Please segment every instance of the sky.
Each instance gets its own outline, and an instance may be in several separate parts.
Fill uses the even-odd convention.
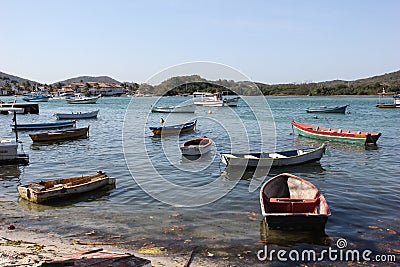
[[[140,1],[130,0],[103,1],[99,0],[0,0],[1,19],[0,30],[0,71],[43,83],[51,83],[82,75],[98,76],[106,75],[121,81],[143,83],[157,73],[172,66],[188,62],[201,61],[215,62],[234,68],[253,81],[271,84],[300,82],[325,81],[337,79],[354,80],[400,70],[400,0],[337,0],[333,1],[313,0],[240,1],[228,0],[205,0],[201,1],[181,0]]]

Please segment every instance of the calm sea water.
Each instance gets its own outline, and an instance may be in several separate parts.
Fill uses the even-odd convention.
[[[377,253],[386,253],[399,248],[399,217],[400,197],[399,193],[400,157],[396,149],[400,147],[398,118],[400,109],[375,109],[376,97],[268,97],[267,101],[272,111],[276,132],[276,148],[280,150],[319,145],[320,141],[299,137],[293,134],[290,119],[319,125],[347,129],[383,132],[376,148],[368,149],[361,145],[327,142],[331,156],[325,155],[319,163],[283,170],[305,178],[315,184],[323,193],[330,206],[332,214],[322,237],[265,231],[260,211],[258,190],[249,193],[249,186],[253,175],[259,183],[266,177],[265,173],[245,173],[242,180],[237,174],[224,172],[224,166],[219,160],[219,153],[242,148],[243,144],[234,132],[244,125],[251,150],[260,150],[261,144],[257,121],[242,99],[234,110],[235,118],[229,108],[206,108],[198,107],[195,114],[181,114],[171,117],[171,121],[181,121],[198,120],[196,131],[179,137],[153,138],[147,126],[159,124],[159,119],[168,115],[149,114],[150,108],[158,100],[154,97],[130,98],[101,98],[95,105],[71,105],[61,101],[40,102],[40,115],[18,115],[18,122],[23,123],[56,121],[54,112],[63,112],[100,110],[98,119],[78,121],[77,128],[90,124],[90,138],[47,145],[32,144],[27,132],[18,133],[24,149],[30,156],[30,164],[26,166],[0,166],[0,202],[3,217],[10,222],[16,220],[23,228],[48,232],[55,232],[77,238],[94,229],[96,233],[85,238],[102,239],[120,235],[126,246],[140,247],[149,242],[175,250],[183,251],[194,246],[199,246],[218,255],[230,255],[233,261],[243,249],[255,252],[262,247],[261,239],[277,246],[303,247],[332,245],[339,237],[347,240],[349,249],[368,248]],[[20,199],[16,189],[18,185],[41,180],[76,176],[93,173],[102,170],[117,178],[116,189],[100,191],[49,206],[34,204]],[[188,187],[198,187],[217,181],[211,194],[225,191],[226,195],[211,203],[194,207],[177,207],[163,203],[144,191],[141,186],[146,185],[161,191],[170,198],[185,202],[201,201],[182,192],[182,196],[175,191],[159,186],[155,172],[176,185]],[[179,153],[179,142],[203,134],[215,140],[214,150],[208,157],[194,162],[182,159]],[[346,114],[307,114],[305,108],[313,106],[350,104]],[[0,137],[14,137],[10,127],[12,115],[0,115]],[[191,99],[186,97],[169,97],[161,99],[158,105],[177,104]],[[245,98],[256,108],[264,103],[260,97]],[[256,263],[255,253],[247,253],[244,260]],[[129,105],[128,121],[123,122]],[[221,127],[221,124],[230,124],[231,128]],[[274,132],[269,129],[272,141]],[[150,171],[149,162],[155,169]]]

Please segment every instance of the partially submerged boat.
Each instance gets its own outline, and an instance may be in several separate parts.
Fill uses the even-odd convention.
[[[350,105],[342,105],[344,106],[327,107],[328,106],[312,107],[308,108],[305,110],[309,113],[343,113],[343,115],[346,111],[346,108]]]
[[[311,162],[319,161],[325,153],[326,145],[322,144],[321,146],[317,147],[284,151],[280,152],[265,153],[261,152],[257,153],[232,153],[222,153],[221,158],[222,162],[228,166],[236,167],[277,167],[298,165]]]
[[[86,119],[97,118],[97,116],[99,112],[99,110],[94,110],[96,111],[86,112],[79,112],[73,113],[75,112],[69,113],[56,113],[54,114],[58,120],[70,119]]]
[[[76,123],[76,121],[66,121],[62,122],[42,123],[22,124],[13,124],[9,125],[13,128],[13,130],[17,129],[18,130],[34,130],[51,129],[62,128],[71,127],[75,127]]]
[[[325,140],[348,142],[364,143],[366,145],[376,145],[377,141],[381,135],[381,133],[369,132],[364,132],[353,130],[345,130],[333,128],[323,127],[317,126],[296,122],[293,119],[291,122],[293,127],[297,131],[299,135],[311,138]]]
[[[323,195],[315,185],[297,176],[287,173],[282,173],[270,179],[262,185],[260,192],[260,199],[261,211],[270,229],[293,230],[311,230],[313,231],[324,230],[328,217],[331,215],[329,207]]]
[[[210,152],[211,151],[213,142],[212,139],[206,137],[206,136],[202,136],[204,137],[195,138],[188,140],[181,144],[180,148],[182,155],[187,156],[200,156]]]
[[[152,112],[157,113],[194,113],[195,111],[195,105],[193,104],[190,104],[186,105],[168,106],[156,106],[152,108]]]
[[[19,142],[14,139],[0,139],[0,165],[16,164],[20,164],[24,165],[29,163],[29,158],[28,154],[18,152]]]
[[[36,203],[40,203],[52,200],[66,197],[78,194],[81,194],[104,187],[108,185],[115,185],[115,178],[107,176],[107,174],[99,170],[95,175],[82,176],[69,178],[49,180],[45,181],[41,181],[37,183],[33,183],[21,186],[18,186],[18,191],[21,197],[22,198],[30,201]]]
[[[53,141],[70,140],[82,138],[87,138],[89,135],[89,126],[82,128],[77,128],[60,131],[56,131],[41,133],[33,134],[29,134],[30,138],[35,142],[49,142]]]
[[[170,135],[183,133],[193,131],[195,128],[197,121],[198,120],[196,120],[183,124],[173,125],[169,126],[149,127],[155,136]]]

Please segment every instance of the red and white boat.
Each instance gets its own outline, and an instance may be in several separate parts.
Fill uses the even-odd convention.
[[[182,155],[189,156],[200,156],[207,153],[211,151],[213,142],[212,139],[209,138],[205,136],[201,137],[188,140],[181,144],[180,148]]]
[[[345,130],[333,128],[323,127],[317,126],[296,122],[293,119],[291,122],[293,127],[297,131],[299,135],[311,138],[335,141],[364,143],[366,145],[376,145],[377,141],[381,135],[381,133],[369,132],[364,132],[353,130]]]
[[[260,191],[260,197],[261,211],[270,229],[293,230],[324,230],[328,218],[331,214],[326,200],[318,188],[311,183],[297,176],[287,173],[283,173],[271,178],[265,182]]]

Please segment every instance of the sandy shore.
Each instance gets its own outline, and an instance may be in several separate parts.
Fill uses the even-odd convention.
[[[137,251],[126,250],[116,244],[112,244],[109,242],[93,242],[91,243],[59,236],[52,233],[47,234],[27,231],[22,231],[17,229],[9,230],[7,226],[2,225],[0,231],[0,266],[40,266],[43,262],[53,260],[79,251],[100,248],[112,252],[129,253],[142,258],[150,260],[153,266],[185,266],[189,260],[191,256],[190,252],[183,254],[171,254],[159,250],[153,247],[149,247],[146,253],[141,253]],[[191,267],[202,266],[231,266],[227,261],[221,262],[217,262],[213,259],[198,255],[194,252],[190,265]]]

